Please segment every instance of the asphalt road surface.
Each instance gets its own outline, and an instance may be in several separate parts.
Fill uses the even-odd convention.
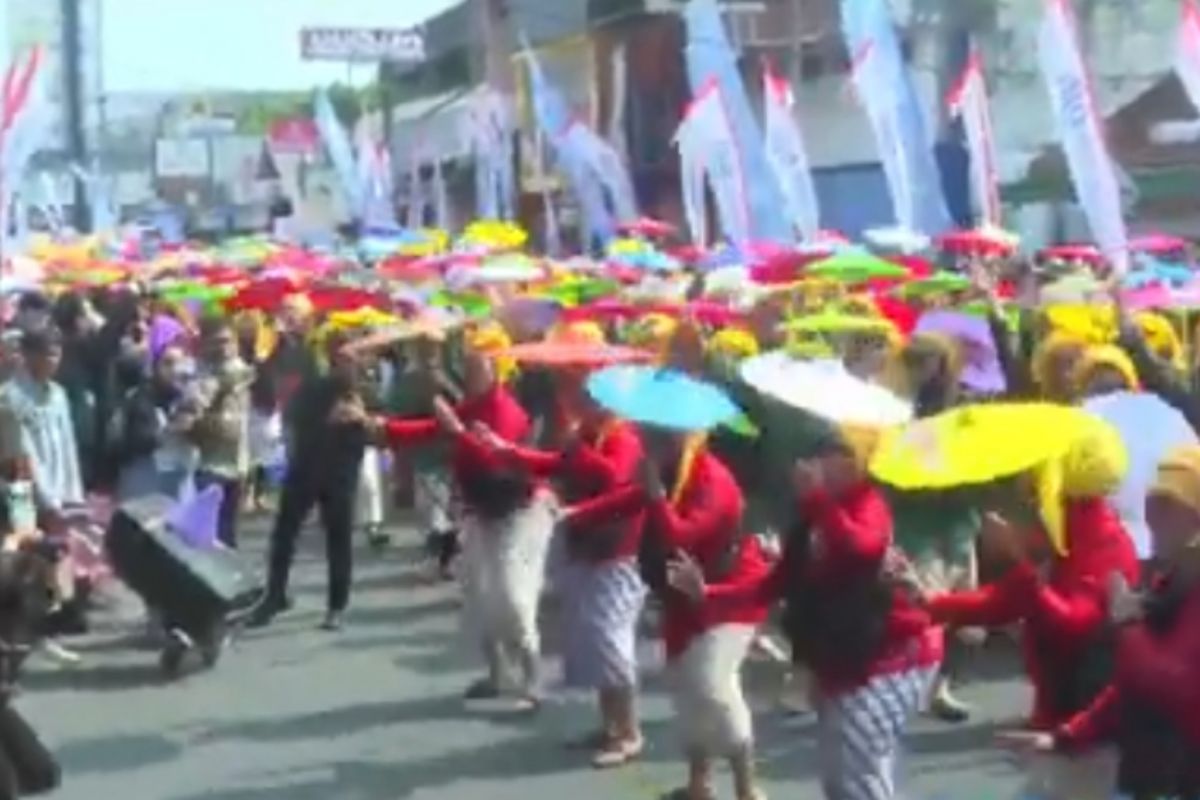
[[[578,800],[650,800],[679,783],[683,775],[655,645],[646,644],[644,713],[649,746],[643,761],[623,771],[598,773],[588,768],[585,754],[568,747],[594,724],[588,698],[554,692],[537,717],[465,710],[459,694],[477,674],[475,660],[459,632],[455,588],[426,582],[410,529],[396,528],[397,545],[382,554],[359,550],[353,610],[341,633],[317,631],[323,608],[324,571],[317,531],[311,531],[295,577],[296,609],[267,630],[244,633],[215,670],[169,684],[158,676],[156,653],[144,645],[137,604],[127,599],[103,616],[99,629],[79,643],[86,660],[66,669],[38,660],[31,663],[18,704],[61,758],[65,781],[53,800],[525,800],[545,797]],[[974,680],[963,695],[978,707],[974,719],[960,727],[922,720],[908,737],[907,797],[922,800],[1008,800],[1019,785],[1017,765],[991,745],[995,731],[1018,718],[1029,697],[1010,648],[999,647],[976,658]],[[749,666],[762,770],[771,798],[819,798],[811,717],[790,717],[775,709],[777,668],[761,663]],[[558,675],[552,631],[547,644],[548,677]],[[263,523],[251,526],[250,547],[261,552]],[[729,784],[721,775],[721,797],[729,797]]]

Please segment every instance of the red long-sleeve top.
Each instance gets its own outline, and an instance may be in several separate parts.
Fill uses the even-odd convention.
[[[1066,721],[1055,691],[1079,671],[1086,649],[1094,644],[1107,619],[1107,584],[1113,572],[1121,574],[1132,586],[1138,583],[1139,563],[1129,537],[1116,514],[1102,498],[1067,500],[1065,507],[1065,525],[1069,554],[1053,561],[1047,579],[1043,581],[1031,563],[1021,563],[999,581],[975,591],[946,594],[933,598],[928,608],[936,620],[957,625],[1001,626],[1024,621],[1023,648],[1026,669],[1034,688],[1033,707],[1029,723],[1035,729],[1048,730]]]
[[[521,442],[529,436],[531,425],[528,416],[512,394],[501,384],[497,384],[484,393],[464,399],[456,408],[456,414],[468,429],[456,436],[451,465],[453,475],[460,485],[471,476],[504,468],[506,464],[488,445],[470,431],[472,423],[483,423],[504,440],[514,443]],[[421,443],[440,434],[441,429],[437,419],[430,418],[391,418],[385,422],[385,434],[390,446]]]
[[[881,492],[868,482],[836,497],[823,490],[813,492],[801,501],[801,518],[809,521],[812,534],[810,550],[799,574],[792,574],[793,559],[788,554],[756,582],[744,582],[739,586],[724,584],[708,587],[709,597],[714,600],[738,599],[744,603],[749,595],[755,602],[770,604],[783,599],[788,593],[790,581],[802,580],[818,587],[831,598],[837,598],[839,588],[856,579],[876,574],[882,569],[893,537],[891,512]],[[876,677],[937,665],[943,656],[943,636],[927,612],[916,603],[909,592],[897,587],[887,618],[882,646],[876,658],[851,674],[832,664],[810,664],[822,692],[827,695],[853,691]]]
[[[512,453],[523,467],[540,478],[560,477],[564,482],[564,496],[569,503],[580,503],[610,494],[634,483],[640,463],[645,456],[641,441],[633,425],[619,420],[597,430],[585,431],[578,446],[566,452],[555,452],[519,447],[514,448]],[[636,516],[628,516],[615,521],[592,526],[573,524],[567,528],[567,536],[582,537],[601,535],[612,526],[620,526],[620,540],[609,560],[620,560],[637,556],[642,528],[641,520]]]
[[[1192,590],[1170,629],[1161,633],[1153,633],[1141,625],[1124,627],[1119,633],[1116,648],[1116,672],[1113,683],[1087,708],[1058,728],[1056,738],[1062,747],[1069,750],[1085,748],[1112,738],[1118,733],[1122,707],[1127,701],[1150,707],[1173,723],[1195,748],[1200,748],[1200,585]]]
[[[703,451],[696,455],[676,503],[668,499],[650,500],[639,486],[630,486],[575,506],[569,517],[571,526],[585,527],[624,517],[640,518],[644,535],[662,535],[668,548],[685,552],[709,575],[716,571],[732,539],[740,535],[743,509],[743,494],[729,470],[711,453]],[[740,603],[696,602],[670,591],[663,600],[662,632],[667,658],[672,660],[683,654],[694,639],[711,629],[724,624],[760,625],[767,618],[768,604],[752,600]],[[754,536],[746,536],[743,540],[731,570],[724,578],[729,584],[757,583],[769,569]]]

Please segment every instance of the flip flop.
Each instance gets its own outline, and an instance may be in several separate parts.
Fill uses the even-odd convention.
[[[635,740],[627,740],[619,742],[609,742],[593,755],[592,762],[593,767],[600,770],[612,769],[624,766],[640,757],[644,750],[645,744],[644,738],[640,737]]]

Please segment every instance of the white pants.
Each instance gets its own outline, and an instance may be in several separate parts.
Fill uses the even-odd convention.
[[[695,639],[670,667],[673,705],[686,750],[714,757],[729,757],[749,746],[753,738],[752,716],[742,691],[741,666],[757,633],[757,626],[738,624],[726,624],[711,629]]]
[[[502,520],[486,520],[467,514],[463,521],[462,584],[464,599],[464,620],[470,634],[488,651],[498,651],[506,658],[513,658],[532,664],[540,654],[540,638],[538,626],[538,609],[545,578],[546,558],[556,519],[554,495],[540,491],[527,507],[517,510]]]
[[[1018,797],[1040,800],[1109,800],[1116,796],[1118,757],[1116,749],[1112,747],[1100,747],[1077,756],[1070,756],[1055,754],[1041,754],[1031,757],[1027,766],[1027,781]]]
[[[382,466],[379,449],[368,447],[365,452],[361,466],[356,498],[357,508],[356,519],[365,527],[377,527],[383,524],[384,520],[383,487]]]

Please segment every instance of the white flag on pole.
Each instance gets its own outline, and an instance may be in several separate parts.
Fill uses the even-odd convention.
[[[1097,244],[1119,275],[1127,269],[1129,259],[1127,230],[1123,219],[1120,187],[1114,165],[1105,142],[1102,121],[1095,103],[1084,61],[1080,52],[1072,12],[1067,0],[1047,0],[1047,8],[1039,38],[1039,53],[1042,70],[1052,102],[1055,118],[1078,200],[1084,211]]]
[[[988,93],[981,56],[973,49],[963,73],[947,100],[951,113],[962,120],[971,162],[971,179],[981,223],[995,227],[1001,226],[1002,211],[997,178],[997,158]]]

